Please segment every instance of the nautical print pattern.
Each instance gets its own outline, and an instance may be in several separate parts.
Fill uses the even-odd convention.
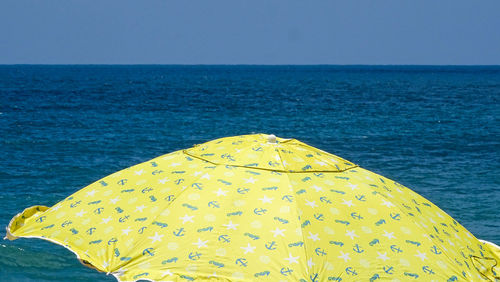
[[[402,185],[298,141],[278,138],[275,142],[269,142],[267,135],[259,134],[218,139],[189,149],[168,154],[110,175],[86,187],[50,208],[39,206],[29,208],[15,217],[8,226],[7,238],[32,237],[45,239],[67,247],[87,264],[101,271],[112,274],[120,281],[135,281],[141,279],[156,281],[220,280],[225,281],[372,281],[387,279],[394,281],[463,281],[495,279],[500,271],[492,251],[457,222],[433,204]]]

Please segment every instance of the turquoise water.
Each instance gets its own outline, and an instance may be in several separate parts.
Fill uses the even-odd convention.
[[[295,138],[348,160],[404,184],[438,205],[478,237],[500,244],[500,67],[344,66],[0,66],[0,227],[3,231],[11,218],[26,207],[37,204],[50,206],[88,184],[113,172],[160,155],[220,137],[252,133],[272,133],[280,137]],[[116,281],[111,277],[81,266],[72,253],[59,246],[35,239],[0,242],[0,281]]]

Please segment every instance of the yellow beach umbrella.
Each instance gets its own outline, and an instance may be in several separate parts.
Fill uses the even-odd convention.
[[[51,207],[37,206],[29,208],[13,218],[7,229],[7,238],[41,238],[64,246],[76,254],[84,264],[113,275],[120,281],[133,281],[144,279],[154,281],[218,280],[223,281],[372,281],[381,280],[408,281],[418,279],[424,281],[471,281],[499,279],[499,254],[496,245],[480,241],[456,221],[423,197],[395,182],[359,167],[345,160],[293,139],[283,139],[270,135],[259,134],[224,138],[162,156],[115,173],[86,187]]]

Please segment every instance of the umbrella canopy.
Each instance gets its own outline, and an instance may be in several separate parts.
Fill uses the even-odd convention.
[[[7,228],[7,238],[12,240],[20,237],[45,239],[64,246],[76,254],[83,263],[100,271],[113,274],[119,281],[133,281],[144,279],[154,281],[217,280],[228,281],[257,280],[280,281],[339,281],[388,279],[402,281],[417,279],[443,281],[498,279],[498,251],[494,245],[479,241],[471,233],[432,203],[400,184],[359,167],[348,161],[295,140],[277,138],[273,135],[258,134],[223,138],[165,155],[112,174],[86,187],[51,207],[37,206],[28,208],[13,218]]]

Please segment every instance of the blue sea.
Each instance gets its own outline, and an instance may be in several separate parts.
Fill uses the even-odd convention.
[[[89,184],[116,171],[167,153],[221,137],[254,133],[266,133],[288,138],[295,138],[348,160],[399,182],[427,198],[453,217],[479,238],[500,244],[500,66],[189,66],[133,65],[15,65],[0,67],[0,227],[3,231],[12,217],[27,207],[40,204],[50,206]],[[0,241],[0,281],[116,281],[113,277],[82,266],[71,252],[59,246],[37,239],[20,239],[15,241]]]

